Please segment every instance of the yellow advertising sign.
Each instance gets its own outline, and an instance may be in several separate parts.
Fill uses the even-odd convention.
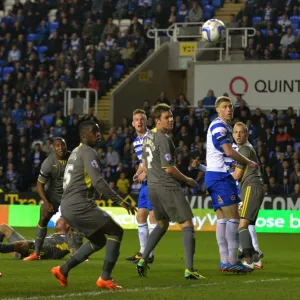
[[[180,56],[194,56],[197,47],[197,43],[195,42],[183,42],[179,44],[180,50]]]

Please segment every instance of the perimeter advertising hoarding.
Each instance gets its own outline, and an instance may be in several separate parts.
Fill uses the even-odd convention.
[[[256,224],[257,232],[284,233],[300,233],[300,210],[261,210]],[[4,205],[0,205],[0,221],[8,224],[13,227],[35,227],[37,224],[39,216],[39,206]],[[211,209],[193,209],[194,219],[193,219],[195,231],[215,231],[216,225],[216,217],[215,212]],[[124,209],[119,207],[101,207],[109,214],[125,229],[137,229],[137,224],[135,216],[128,215]],[[55,222],[60,215],[60,212],[53,217],[49,223],[49,227],[54,227]],[[170,223],[170,230],[173,231],[180,230],[179,224],[174,223]]]
[[[300,71],[299,73],[300,64],[296,62],[290,63],[250,63],[244,64],[231,62],[231,64],[198,64],[194,66],[194,104],[197,105],[198,100],[203,99],[206,95],[208,90],[212,89],[217,97],[227,92],[231,98],[235,99],[236,94],[243,94],[243,97],[250,106],[265,107],[282,107],[286,106],[300,107],[299,99],[300,93]]]

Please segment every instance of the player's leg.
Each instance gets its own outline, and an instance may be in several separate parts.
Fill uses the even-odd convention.
[[[23,256],[28,255],[29,251],[29,242],[26,240],[21,240],[13,242],[7,244],[1,243],[0,244],[0,253],[9,253],[16,252],[21,255]]]
[[[7,242],[12,243],[16,241],[21,241],[25,240],[25,238],[11,227],[6,224],[1,224],[0,227],[0,238],[1,236],[0,242],[3,242],[4,237],[9,241]]]
[[[157,224],[157,222],[154,213],[153,208],[149,200],[148,201],[149,218],[150,227],[149,230],[149,236],[152,233],[155,228]],[[148,263],[153,263],[154,261],[154,251],[152,251],[149,256]]]
[[[226,228],[227,220],[224,215],[222,209],[218,208],[216,211],[217,218],[216,233],[216,239],[219,247],[220,259],[220,264],[219,269],[222,273],[223,272],[227,271],[229,253],[228,252],[228,244],[226,238]]]
[[[146,274],[147,266],[146,266],[149,259],[150,254],[154,249],[164,235],[168,229],[169,225],[169,220],[166,212],[160,200],[161,195],[162,191],[151,188],[148,191],[149,198],[153,207],[153,210],[157,223],[156,227],[154,228],[152,232],[149,236],[147,244],[143,254],[137,265],[138,274],[141,276],[145,276]]]
[[[253,248],[259,253],[263,253],[262,252],[259,247],[259,244],[257,235],[255,227],[255,225],[251,225],[250,223],[248,228],[251,236]]]
[[[255,224],[261,204],[263,200],[264,196],[263,185],[250,185],[245,188],[244,194],[244,202],[243,207],[241,213],[241,219],[239,229],[239,236],[242,246],[246,264],[249,266],[254,268],[256,262],[262,269],[262,263],[260,259],[254,249],[251,236],[248,228],[250,224]]]
[[[45,238],[47,234],[47,227],[48,223],[52,217],[58,210],[58,205],[53,205],[52,203],[53,209],[53,211],[48,211],[45,206],[43,202],[40,207],[40,216],[38,224],[36,228],[35,243],[35,249],[33,253],[32,253],[27,257],[22,260],[27,261],[39,260],[40,259],[39,255],[40,255],[41,248],[43,244]]]
[[[25,239],[25,238],[11,227],[6,224],[2,224],[1,226],[0,224],[0,233],[1,241],[3,241],[4,237],[7,239],[8,243],[12,243],[18,241],[24,241]],[[15,251],[11,251],[11,255],[13,255],[17,258],[19,259],[21,258],[21,254],[17,252],[13,253]]]
[[[164,207],[168,215],[171,220],[176,222],[180,225],[182,232],[182,239],[185,256],[185,273],[184,275],[186,279],[197,279],[204,278],[194,269],[194,257],[196,244],[195,237],[194,226],[192,220],[194,216],[193,215],[191,208],[184,195],[182,191],[180,189],[173,191],[169,192],[169,199],[165,202]]]

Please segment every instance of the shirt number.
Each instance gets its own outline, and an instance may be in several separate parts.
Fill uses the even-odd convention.
[[[146,147],[145,151],[148,153],[147,160],[147,166],[149,169],[153,167],[152,166],[151,163],[152,165],[153,156],[152,151],[150,147]]]
[[[64,174],[63,187],[64,190],[69,184],[71,180],[71,174],[74,169],[74,165],[70,164],[69,163],[66,167]]]

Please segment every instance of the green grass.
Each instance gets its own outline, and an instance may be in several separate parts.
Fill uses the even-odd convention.
[[[272,234],[259,234],[260,245],[265,254],[264,269],[247,275],[222,274],[218,272],[219,257],[214,233],[196,233],[196,239],[197,243],[195,259],[195,266],[207,279],[200,281],[188,281],[184,279],[184,265],[181,232],[169,232],[160,243],[155,252],[155,262],[149,271],[147,278],[139,278],[134,265],[125,261],[125,257],[132,254],[137,250],[138,245],[137,232],[128,230],[125,233],[119,260],[113,274],[115,281],[126,289],[121,292],[109,292],[98,290],[94,283],[100,275],[104,254],[104,250],[91,257],[90,261],[84,263],[72,270],[69,276],[69,286],[65,288],[59,286],[56,280],[49,272],[50,268],[64,261],[38,261],[30,262],[18,261],[8,255],[0,255],[0,270],[4,276],[0,280],[0,299],[72,299],[111,299],[115,300],[138,299],[170,299],[174,300],[181,299],[213,300],[232,299],[253,300],[268,299],[272,300],[283,299],[300,299],[299,268],[299,245],[298,236],[294,235]],[[34,236],[34,229],[18,228],[17,230],[23,235],[29,238]]]

